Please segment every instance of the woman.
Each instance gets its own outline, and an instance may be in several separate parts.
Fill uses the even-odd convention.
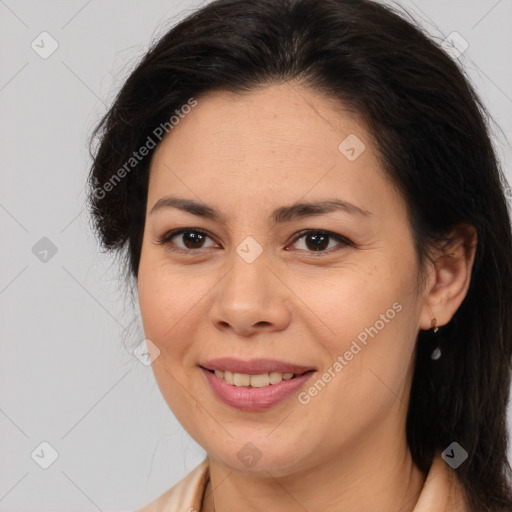
[[[160,390],[177,419],[207,453],[207,458],[183,480],[141,511],[369,511],[512,511],[506,425],[512,339],[512,241],[503,180],[486,128],[485,110],[454,61],[419,30],[380,4],[365,0],[216,0],[175,26],[150,50],[130,76],[96,132],[99,140],[90,177],[90,209],[103,247],[124,250],[135,285],[150,358]]]

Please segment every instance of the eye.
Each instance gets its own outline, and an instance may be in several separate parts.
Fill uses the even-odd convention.
[[[188,252],[199,249],[214,247],[217,245],[205,231],[197,228],[181,228],[183,229],[174,230],[167,233],[157,242],[163,245],[168,245],[173,250],[180,252]],[[213,244],[211,245],[204,245],[207,239],[212,240]]]
[[[310,252],[332,252],[331,249],[341,246],[341,247],[354,245],[349,240],[342,236],[328,231],[320,230],[306,230],[299,232],[293,243],[295,244],[300,241],[303,241],[298,245],[303,245],[298,249]]]
[[[166,233],[162,238],[158,240],[159,244],[168,246],[173,251],[185,253],[195,252],[201,249],[206,249],[218,246],[209,235],[206,231],[198,228],[181,228]],[[346,238],[338,234],[323,230],[315,230],[309,229],[297,233],[292,244],[296,244],[300,241],[298,249],[318,253],[333,252],[332,249],[336,250],[341,247],[353,246],[352,242]],[[205,243],[208,239],[211,241],[210,246]]]

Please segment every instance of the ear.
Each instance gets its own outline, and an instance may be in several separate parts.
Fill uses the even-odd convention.
[[[450,241],[443,243],[442,247],[434,248],[431,255],[431,260],[423,294],[423,300],[419,320],[419,329],[428,330],[432,327],[432,319],[436,318],[438,326],[447,325],[464,299],[470,284],[472,266],[474,261],[477,243],[477,233],[473,226],[466,224],[461,224],[452,229],[448,234]]]

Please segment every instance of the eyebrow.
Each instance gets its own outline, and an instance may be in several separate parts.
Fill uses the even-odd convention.
[[[338,198],[334,199],[310,202],[298,202],[288,206],[283,206],[275,209],[269,217],[269,221],[274,225],[288,222],[299,219],[313,216],[317,216],[337,211],[342,211],[349,214],[364,217],[368,217],[372,215],[370,211]],[[225,223],[224,217],[215,209],[203,203],[197,202],[193,200],[170,196],[166,196],[159,199],[151,209],[150,216],[161,209],[173,207],[194,215]]]

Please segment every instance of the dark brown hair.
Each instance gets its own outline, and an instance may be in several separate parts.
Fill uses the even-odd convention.
[[[337,100],[361,115],[375,139],[385,170],[406,199],[419,260],[424,263],[431,245],[444,239],[452,226],[465,223],[476,227],[478,242],[469,292],[450,323],[436,334],[420,331],[407,422],[407,438],[415,463],[426,473],[434,456],[456,440],[468,453],[468,458],[456,471],[472,511],[512,510],[510,467],[507,461],[506,409],[509,395],[512,343],[512,237],[503,179],[488,133],[487,113],[459,67],[430,37],[392,10],[369,0],[216,0],[185,18],[154,44],[127,80],[95,132],[89,199],[94,226],[104,248],[124,250],[132,278],[137,278],[144,224],[151,153],[128,167],[126,163],[155,133],[186,102],[214,90],[248,92],[259,86],[295,80]],[[433,361],[429,355],[439,345],[443,357]]]

